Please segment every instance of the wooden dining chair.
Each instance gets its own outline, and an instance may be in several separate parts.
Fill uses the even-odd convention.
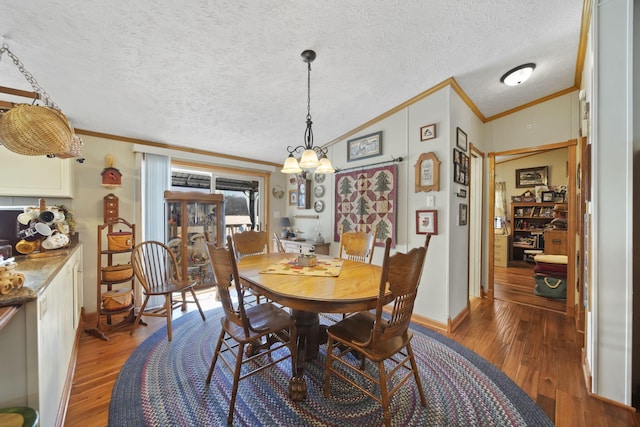
[[[345,231],[344,222],[341,226],[339,249],[339,258],[368,263],[371,264],[375,247],[376,237],[378,232],[378,228],[377,224],[372,233],[368,233],[360,231]],[[343,313],[342,317],[343,319],[349,315],[349,313]]]
[[[235,253],[238,259],[249,256],[269,253],[269,247],[268,234],[264,231],[245,231],[243,232],[233,234],[232,237],[235,249]],[[261,295],[248,287],[245,283],[241,282],[242,288],[245,295],[250,294],[253,296],[255,301],[251,300],[245,301],[249,304],[256,303],[260,303]]]
[[[371,233],[359,231],[345,231],[344,222],[341,226],[339,249],[339,257],[342,258],[361,262],[370,263],[372,262],[376,238],[378,231],[378,227],[377,225]]]
[[[206,380],[206,384],[210,383],[217,360],[221,358],[225,366],[234,374],[227,423],[232,423],[239,381],[291,357],[294,353],[295,331],[293,318],[284,310],[268,302],[245,307],[235,255],[232,238],[227,236],[228,248],[219,248],[211,243],[206,243],[213,268],[219,295],[225,313],[221,320],[221,329]],[[290,349],[285,355],[280,354],[274,357],[274,353],[285,347]],[[249,363],[249,371],[242,371],[242,366]],[[230,361],[225,352],[235,356],[235,360]],[[294,374],[292,363],[292,375]]]
[[[168,340],[172,341],[172,328],[171,323],[173,310],[179,307],[185,307],[186,303],[195,303],[203,320],[206,319],[193,288],[198,282],[194,280],[181,280],[180,272],[175,255],[165,244],[155,241],[145,241],[135,246],[132,251],[131,262],[135,276],[143,287],[144,301],[132,327],[131,334],[135,331],[143,316],[167,317],[167,330]],[[164,296],[164,305],[146,311],[149,299],[154,296]],[[181,299],[175,301],[172,295],[180,293]],[[186,300],[186,292],[191,292],[192,300]]]
[[[285,247],[284,246],[280,238],[277,234],[278,233],[273,233],[274,239],[275,240],[278,253],[286,253]]]
[[[412,375],[417,385],[422,407],[427,405],[413,351],[411,345],[412,333],[409,328],[415,300],[431,235],[427,233],[424,245],[413,249],[407,253],[396,253],[390,257],[391,238],[387,238],[375,314],[371,312],[361,312],[348,317],[328,327],[328,337],[325,376],[324,395],[327,399],[330,394],[330,378],[332,373],[355,387],[382,405],[385,425],[389,427],[391,423],[389,404],[391,398]],[[375,385],[367,390],[351,373],[360,374]],[[366,359],[377,365],[377,376],[366,369]],[[383,306],[392,303],[392,310],[388,318],[383,318]],[[385,361],[390,361],[395,364],[392,369],[386,370]],[[362,361],[355,362],[352,352],[362,356]],[[380,388],[380,396],[374,393],[376,386]],[[393,386],[389,390],[389,380],[393,380]]]

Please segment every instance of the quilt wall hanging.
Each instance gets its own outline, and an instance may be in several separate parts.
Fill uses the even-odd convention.
[[[358,231],[371,232],[378,224],[378,233],[376,237],[376,246],[383,246],[387,237],[392,237],[392,248],[396,243],[396,224],[397,208],[396,204],[397,192],[397,164],[369,169],[340,173],[335,174],[335,202],[334,241],[338,242],[340,238],[339,232],[343,223],[346,231]]]

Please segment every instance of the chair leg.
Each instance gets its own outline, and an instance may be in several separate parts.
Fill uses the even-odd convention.
[[[334,357],[333,352],[333,337],[329,336],[327,344],[326,362],[325,371],[324,397],[327,398],[329,397],[330,387],[331,365]],[[295,376],[295,371],[294,374]]]
[[[384,365],[384,361],[379,361],[378,365],[381,395],[383,410],[384,422],[386,427],[391,427],[391,419],[389,407],[389,400],[387,379],[386,370]]]
[[[236,360],[236,364],[234,372],[233,388],[231,396],[230,405],[227,422],[229,425],[232,424],[233,417],[235,404],[239,382],[241,368],[243,361],[244,343],[240,342],[237,351],[238,351]]]
[[[190,288],[190,291],[200,313],[203,320],[204,321],[206,321],[206,319],[202,309],[197,298],[196,293],[193,288]]]
[[[135,320],[129,335],[132,335],[139,324],[141,320],[141,318],[143,314],[147,304],[150,297],[145,295],[145,299]]]
[[[171,294],[167,294],[169,295],[165,295],[165,306],[167,321],[167,327],[168,341],[170,342],[172,339],[172,298]]]
[[[412,343],[408,342],[406,348],[407,346],[407,351],[409,356],[414,376],[421,400],[422,407],[426,407],[426,400],[422,386],[420,377],[417,364],[415,359],[411,344]]]
[[[206,383],[209,384],[211,380],[212,376],[219,353],[225,337],[226,335],[224,329],[222,329],[219,335],[218,341],[214,353],[208,374],[206,379]]]

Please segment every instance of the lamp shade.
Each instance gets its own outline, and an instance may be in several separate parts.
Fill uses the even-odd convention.
[[[315,173],[324,174],[328,174],[336,172],[331,163],[327,157],[324,157],[320,159],[319,164],[316,170],[315,169]]]
[[[281,171],[283,173],[287,174],[298,173],[302,172],[302,170],[299,165],[297,160],[292,156],[294,155],[289,155],[286,160]]]
[[[305,149],[302,155],[299,163],[299,167],[303,169],[312,169],[317,167],[319,163],[317,153],[312,149]]]
[[[289,217],[281,217],[280,220],[279,225],[282,227],[290,227],[291,225]]]

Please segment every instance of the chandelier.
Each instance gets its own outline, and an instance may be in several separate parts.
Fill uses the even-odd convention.
[[[307,63],[308,68],[307,73],[308,74],[307,85],[308,90],[307,103],[306,129],[304,137],[304,145],[300,145],[295,147],[290,146],[286,147],[289,154],[280,172],[288,174],[295,174],[315,169],[315,173],[322,174],[334,173],[335,171],[330,161],[327,157],[327,149],[325,148],[313,145],[313,140],[312,123],[310,111],[310,79],[311,63],[316,57],[316,53],[312,50],[304,50],[301,55],[303,61]],[[299,162],[294,156],[294,153],[299,153],[302,152]]]

